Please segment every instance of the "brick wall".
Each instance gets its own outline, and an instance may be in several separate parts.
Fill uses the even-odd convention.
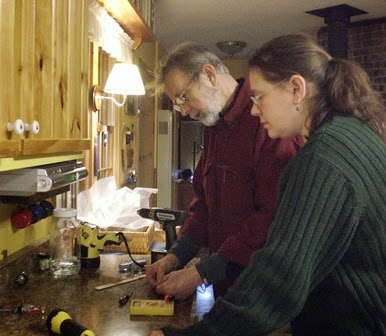
[[[382,18],[380,19],[351,23],[348,32],[348,59],[355,61],[361,65],[367,72],[371,79],[374,88],[381,93],[386,105],[386,18]],[[318,37],[320,44],[327,48],[327,27],[322,27],[318,33]]]

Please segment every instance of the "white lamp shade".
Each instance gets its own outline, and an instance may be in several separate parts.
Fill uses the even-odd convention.
[[[136,64],[120,63],[116,63],[113,67],[108,77],[107,81],[103,91],[107,93],[113,94],[130,95],[145,95],[145,90],[144,85],[138,68]]]

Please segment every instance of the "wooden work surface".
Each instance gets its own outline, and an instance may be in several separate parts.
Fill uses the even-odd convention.
[[[90,270],[82,269],[79,275],[72,276],[62,280],[53,279],[49,271],[43,271],[30,275],[28,282],[23,288],[10,290],[0,296],[0,308],[10,307],[22,304],[32,304],[45,306],[45,312],[44,316],[17,315],[12,313],[1,313],[1,322],[0,335],[37,336],[52,335],[46,326],[46,317],[54,308],[59,308],[67,312],[74,321],[86,327],[98,336],[148,335],[149,331],[165,326],[186,327],[196,318],[192,313],[192,305],[196,307],[195,298],[181,302],[175,302],[175,316],[130,316],[129,311],[130,300],[125,307],[119,307],[118,299],[133,291],[132,299],[162,299],[147,282],[143,279],[97,291],[95,287],[122,280],[117,276],[118,266],[122,259],[128,259],[128,255],[111,254],[101,255],[101,267],[96,270]]]

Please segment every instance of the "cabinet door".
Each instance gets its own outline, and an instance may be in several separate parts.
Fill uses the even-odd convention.
[[[8,121],[15,121],[14,113],[14,109],[16,97],[16,85],[15,80],[17,73],[17,65],[15,51],[17,50],[14,45],[15,31],[14,32],[15,22],[15,2],[11,0],[0,0],[0,44],[1,46],[0,59],[0,119],[1,123],[0,128],[0,157],[11,156],[17,154],[19,145],[18,141],[9,137],[6,127]]]
[[[154,141],[155,132],[154,128],[155,116],[154,109],[155,111],[155,105],[154,97],[151,97],[148,93],[139,98],[139,108],[140,112],[138,115],[137,126],[138,132],[138,169],[137,186],[145,186],[153,189],[156,185],[154,166],[154,147],[155,139]],[[139,66],[142,78],[145,85],[153,79],[145,64],[140,61]]]
[[[4,35],[3,31],[9,35],[9,43],[1,45],[7,45],[5,56],[0,56],[1,65],[10,64],[9,68],[15,69],[12,74],[6,73],[2,65],[0,72],[2,84],[5,78],[10,78],[10,101],[6,111],[0,118],[3,129],[7,123],[20,119],[33,127],[36,120],[39,124],[39,132],[34,134],[34,128],[19,135],[14,132],[5,132],[0,135],[0,141],[11,142],[18,141],[18,155],[51,154],[89,149],[88,132],[88,77],[89,47],[87,34],[88,18],[88,2],[73,0],[11,0],[0,0],[0,25],[2,40]],[[3,20],[7,15],[10,19],[8,23]],[[0,157],[9,156],[1,152],[0,144]],[[3,89],[0,94],[4,96]]]

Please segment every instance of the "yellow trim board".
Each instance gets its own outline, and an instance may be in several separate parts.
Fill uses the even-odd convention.
[[[5,171],[24,168],[54,163],[66,161],[83,159],[84,156],[82,152],[77,153],[67,154],[51,156],[53,155],[41,156],[36,156],[25,158],[20,158],[16,159],[12,158],[6,158],[0,159],[0,171]]]

